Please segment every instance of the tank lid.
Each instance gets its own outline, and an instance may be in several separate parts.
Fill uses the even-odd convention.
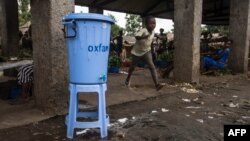
[[[112,18],[111,17],[100,14],[88,13],[72,13],[65,15],[63,19],[63,21],[76,20],[93,20],[104,21],[109,22],[113,24],[114,22]]]

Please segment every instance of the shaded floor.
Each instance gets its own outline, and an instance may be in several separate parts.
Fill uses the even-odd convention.
[[[133,80],[133,89],[129,89],[124,86],[124,81],[127,74],[109,74],[108,83],[108,90],[106,94],[107,105],[109,106],[133,101],[137,101],[144,100],[150,97],[155,97],[162,92],[156,92],[153,86],[153,82],[149,73],[146,73],[146,75],[143,75],[145,71],[144,69],[140,69],[135,72],[135,76]],[[50,118],[53,115],[45,115],[42,111],[35,107],[34,100],[26,104],[20,105],[10,105],[8,100],[0,100],[0,129],[8,128],[27,124],[36,122]],[[97,98],[95,94],[85,94],[80,94],[80,108],[92,108],[96,106]],[[140,80],[145,80],[147,81],[140,82]],[[2,81],[6,81],[3,78]],[[12,79],[11,77],[7,79]],[[174,89],[171,90],[175,91]]]
[[[177,140],[208,141],[223,141],[223,124],[250,124],[250,78],[242,75],[232,75],[216,77],[201,76],[201,85],[195,86],[185,83],[177,83],[168,85],[158,92],[154,90],[150,74],[147,70],[138,70],[132,79],[132,89],[128,89],[122,85],[126,75],[122,74],[109,75],[107,98],[107,111],[110,116],[112,125],[109,130],[109,135],[108,140],[125,140],[129,141],[146,140],[168,140],[172,141]],[[17,127],[4,129],[0,129],[0,138],[5,141],[16,140],[67,140],[66,136],[66,127],[64,123],[64,116],[58,116],[43,121]],[[99,140],[99,130],[91,130],[84,134],[79,135],[73,140]],[[84,106],[89,105],[90,107],[95,105],[95,97],[86,98],[84,95],[81,99]],[[121,123],[117,120],[127,118],[126,123]],[[80,134],[82,130],[78,129],[76,133]]]
[[[34,106],[34,101],[31,101],[30,103],[22,105],[11,105],[6,101],[0,100],[0,114],[1,112],[0,119],[0,129],[8,128],[17,126],[24,125],[50,118],[50,117],[53,117],[49,115],[46,115],[40,110],[35,107]]]

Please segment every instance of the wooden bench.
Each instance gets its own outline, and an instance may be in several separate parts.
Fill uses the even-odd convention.
[[[33,62],[33,60],[23,60],[19,61],[12,61],[0,63],[0,71],[2,71],[6,69],[9,69],[19,67],[25,65],[32,64]]]

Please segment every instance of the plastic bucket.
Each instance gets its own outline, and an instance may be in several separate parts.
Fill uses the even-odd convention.
[[[12,87],[10,90],[9,98],[12,99],[14,99],[18,97],[21,93],[21,88],[17,87]]]
[[[63,20],[65,35],[64,35],[67,41],[69,68],[70,83],[85,84],[95,84],[106,83],[107,79],[107,74],[108,58],[110,46],[110,39],[111,25],[113,24],[113,20],[110,17],[99,14],[80,13],[76,14],[77,13],[73,13],[65,16]]]

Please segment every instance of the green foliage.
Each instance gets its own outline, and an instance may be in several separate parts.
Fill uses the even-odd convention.
[[[32,50],[25,49],[21,49],[23,50],[20,50],[17,56],[18,60],[31,59],[32,59]],[[11,59],[8,57],[7,57],[0,55],[0,62],[5,62],[9,60]]]
[[[116,23],[111,26],[111,37],[115,37],[119,35],[119,31],[123,29],[118,25],[116,24],[117,21],[113,15],[109,14],[108,16],[110,16],[113,20],[113,21]]]
[[[109,67],[120,67],[121,65],[121,61],[120,57],[117,56],[117,55],[113,55],[109,57],[109,65],[108,63]]]
[[[201,31],[202,29],[202,32],[219,33],[223,35],[226,36],[230,35],[229,34],[229,27],[227,26],[220,26],[208,25],[204,25],[206,26],[202,27]]]
[[[126,30],[125,28],[126,35],[131,36],[135,35],[136,32],[139,31],[142,25],[142,18],[138,15],[130,14],[126,14],[125,18],[126,20],[126,26],[125,24]]]
[[[173,59],[173,51],[167,51],[169,52],[166,51],[158,55],[157,60],[160,61],[172,61]]]
[[[112,24],[111,31],[111,36],[114,37],[118,36],[119,35],[119,31],[123,29],[122,28],[116,24],[114,24],[113,26]]]
[[[107,15],[114,21],[115,24],[117,21],[114,15],[110,14]]]
[[[32,59],[32,50],[23,49],[19,51],[18,58],[20,60],[28,59]]]
[[[219,70],[219,74],[220,76],[224,75],[228,75],[232,74],[232,70],[228,69],[229,68],[226,68]]]
[[[4,62],[8,59],[4,56],[1,56],[0,54],[0,62]]]
[[[29,21],[31,20],[31,15],[30,10],[29,6],[30,8],[30,0],[18,0],[18,7],[19,11],[18,9],[19,17],[18,16],[19,20],[19,25],[23,25]]]

